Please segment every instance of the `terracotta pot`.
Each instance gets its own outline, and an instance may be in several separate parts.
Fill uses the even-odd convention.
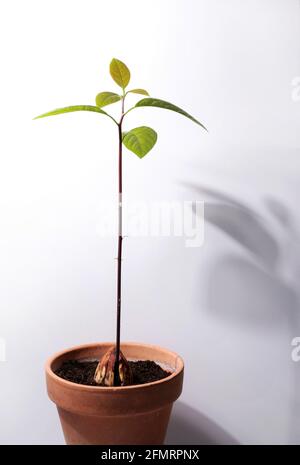
[[[98,343],[78,346],[58,353],[48,360],[46,366],[46,377],[48,394],[50,398],[57,406],[65,438],[67,444],[112,445],[138,445],[163,444],[173,403],[180,395],[182,390],[184,363],[177,354],[157,346],[137,343],[123,343],[121,349],[128,360],[150,360],[155,361],[173,373],[165,379],[141,385],[122,387],[98,387],[81,385],[67,381],[55,375],[54,371],[66,360],[75,359],[99,359],[114,343]]]

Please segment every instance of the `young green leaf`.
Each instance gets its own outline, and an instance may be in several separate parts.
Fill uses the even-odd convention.
[[[137,107],[144,107],[148,106],[161,108],[169,110],[174,111],[183,115],[202,127],[203,129],[207,130],[206,127],[192,116],[182,109],[170,103],[160,99],[148,98],[146,98],[141,100],[134,106]]]
[[[152,149],[155,144],[157,140],[157,133],[149,127],[143,126],[135,128],[128,132],[123,135],[123,142],[126,147],[140,158],[142,158]]]
[[[114,81],[124,90],[128,84],[130,79],[130,72],[127,66],[121,61],[115,58],[111,60],[110,67],[110,73]]]
[[[119,95],[115,93],[111,92],[102,92],[96,95],[96,105],[99,107],[103,107],[119,101],[122,97]]]
[[[138,89],[129,90],[128,93],[132,93],[144,95],[149,96],[149,94],[146,90],[137,88]]]
[[[110,115],[103,110],[96,106],[86,105],[76,105],[74,106],[70,106],[57,109],[51,111],[40,115],[34,118],[35,119],[43,118],[45,117],[62,114],[71,112],[82,111],[88,111],[100,113],[105,115],[112,119],[116,124],[117,124],[116,120]]]

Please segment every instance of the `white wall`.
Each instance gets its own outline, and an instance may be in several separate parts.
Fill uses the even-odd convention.
[[[180,352],[186,361],[185,390],[173,416],[168,441],[175,443],[300,443],[300,363],[291,362],[291,338],[300,335],[299,319],[300,219],[298,200],[300,193],[299,113],[300,102],[292,98],[292,79],[300,75],[300,5],[298,0],[164,0],[138,1],[14,0],[0,4],[1,82],[0,256],[1,288],[0,336],[6,340],[6,362],[0,362],[0,443],[45,444],[63,442],[55,409],[45,395],[43,361],[55,351],[75,344],[114,338],[116,241],[97,235],[99,202],[113,197],[117,187],[116,132],[110,121],[95,114],[74,114],[32,122],[33,115],[67,104],[93,103],[97,91],[115,89],[108,73],[108,63],[114,55],[127,63],[132,72],[132,85],[148,88],[152,95],[177,103],[207,124],[209,135],[181,116],[154,109],[132,112],[128,118],[128,127],[147,123],[160,133],[156,147],[143,161],[126,152],[124,189],[127,196],[160,199],[206,199],[205,243],[201,249],[185,248],[181,238],[128,238],[125,242],[123,309],[123,339],[157,343]]]

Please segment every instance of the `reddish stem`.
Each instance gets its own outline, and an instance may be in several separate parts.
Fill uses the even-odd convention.
[[[116,360],[114,370],[114,385],[116,386],[120,385],[119,368],[120,344],[121,320],[121,292],[122,270],[122,243],[123,239],[122,232],[122,188],[123,190],[122,183],[122,123],[124,115],[124,96],[122,102],[122,113],[120,121],[118,125],[119,147],[118,172],[118,251],[117,264],[118,262],[117,271],[117,312],[116,335]]]

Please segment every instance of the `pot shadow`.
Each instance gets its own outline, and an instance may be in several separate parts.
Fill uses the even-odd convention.
[[[300,327],[299,310],[300,294],[299,287],[300,265],[300,242],[298,229],[290,211],[281,201],[271,196],[265,197],[262,204],[264,214],[259,214],[252,208],[231,196],[218,190],[206,186],[184,183],[198,194],[198,199],[205,200],[204,211],[205,220],[232,239],[243,252],[243,256],[239,253],[228,253],[218,258],[210,271],[207,296],[208,308],[219,317],[245,328],[250,325],[254,327],[275,328],[281,324],[282,318],[286,318],[290,334],[290,340],[298,334]],[[290,406],[289,444],[299,443],[300,421],[300,399],[299,395],[300,381],[300,372],[296,363],[291,363],[292,377],[292,395]]]
[[[235,445],[239,444],[237,440],[218,425],[203,414],[194,409],[182,402],[176,402],[173,408],[172,414],[165,442],[166,445],[214,445]]]

